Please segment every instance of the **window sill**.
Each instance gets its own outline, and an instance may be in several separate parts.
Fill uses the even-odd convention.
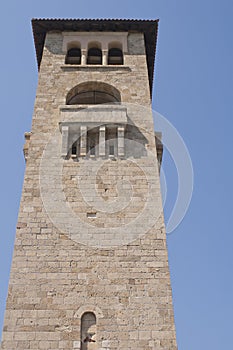
[[[111,71],[118,70],[127,71],[131,71],[131,69],[129,66],[121,65],[81,65],[69,64],[65,64],[61,66],[61,69],[65,71],[75,70],[80,71],[91,70],[100,70]]]

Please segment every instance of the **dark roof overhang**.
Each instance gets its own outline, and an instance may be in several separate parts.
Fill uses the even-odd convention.
[[[140,20],[118,19],[32,19],[32,25],[36,52],[38,65],[38,69],[40,67],[45,39],[46,33],[50,31],[112,31],[136,32],[140,32],[144,33],[146,50],[149,80],[151,95],[152,94],[155,55],[159,20]]]

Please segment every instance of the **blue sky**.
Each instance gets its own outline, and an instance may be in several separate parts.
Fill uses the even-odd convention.
[[[233,121],[233,56],[232,31],[233,3],[229,0],[216,1],[204,0],[189,1],[185,0],[153,0],[135,1],[119,0],[115,2],[105,1],[41,0],[36,2],[29,0],[14,1],[9,0],[0,4],[1,53],[0,58],[1,121],[1,182],[0,203],[1,213],[0,256],[0,329],[2,326],[18,209],[21,193],[24,170],[24,162],[22,150],[24,140],[23,133],[30,130],[37,80],[37,70],[30,22],[31,18],[125,18],[160,19],[153,100],[153,108],[165,116],[176,128],[183,137],[192,159],[195,177],[193,197],[188,212],[180,225],[173,233],[168,235],[168,245],[178,346],[180,350],[210,350],[228,349],[232,347],[233,278],[232,267],[233,234],[231,225],[232,211],[232,188],[233,170],[232,157],[233,143],[232,139]],[[177,190],[176,172],[169,155],[165,152],[163,166],[168,185],[168,199],[165,211],[165,218],[169,217]]]

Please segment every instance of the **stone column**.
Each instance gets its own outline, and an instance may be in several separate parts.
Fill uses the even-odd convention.
[[[102,63],[103,65],[107,65],[108,63],[108,50],[102,50],[102,56],[103,54]]]
[[[81,65],[86,65],[87,63],[87,50],[86,49],[82,49],[81,52]]]
[[[100,126],[99,129],[99,156],[105,156],[105,134],[106,130],[105,126]]]
[[[118,126],[117,130],[118,144],[118,156],[124,156],[125,152],[124,151],[124,126]]]
[[[80,129],[80,156],[86,156],[87,148],[87,126],[81,126]]]
[[[62,147],[61,154],[64,159],[67,156],[68,152],[68,148],[69,132],[69,127],[67,126],[62,126]]]

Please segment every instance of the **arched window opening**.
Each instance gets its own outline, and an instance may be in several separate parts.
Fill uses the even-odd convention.
[[[83,92],[76,95],[70,100],[68,104],[70,105],[79,104],[96,104],[111,103],[118,102],[116,98],[112,95],[105,92],[97,91],[85,91],[87,92]]]
[[[95,65],[102,65],[102,53],[101,49],[94,47],[96,48],[90,48],[88,51],[87,64],[93,65],[97,64]]]
[[[81,350],[95,350],[97,349],[96,336],[96,317],[94,313],[90,312],[87,312],[82,315],[81,320]]]
[[[110,50],[109,48],[108,55],[108,64],[111,65],[123,65],[123,54],[121,49],[117,48],[111,48]]]
[[[67,51],[67,53],[65,63],[68,64],[81,64],[81,52],[80,48],[72,48]]]
[[[71,90],[67,95],[66,104],[71,105],[82,104],[87,105],[109,103],[116,103],[121,101],[120,92],[113,86],[106,83],[100,82],[86,82],[78,85]]]

